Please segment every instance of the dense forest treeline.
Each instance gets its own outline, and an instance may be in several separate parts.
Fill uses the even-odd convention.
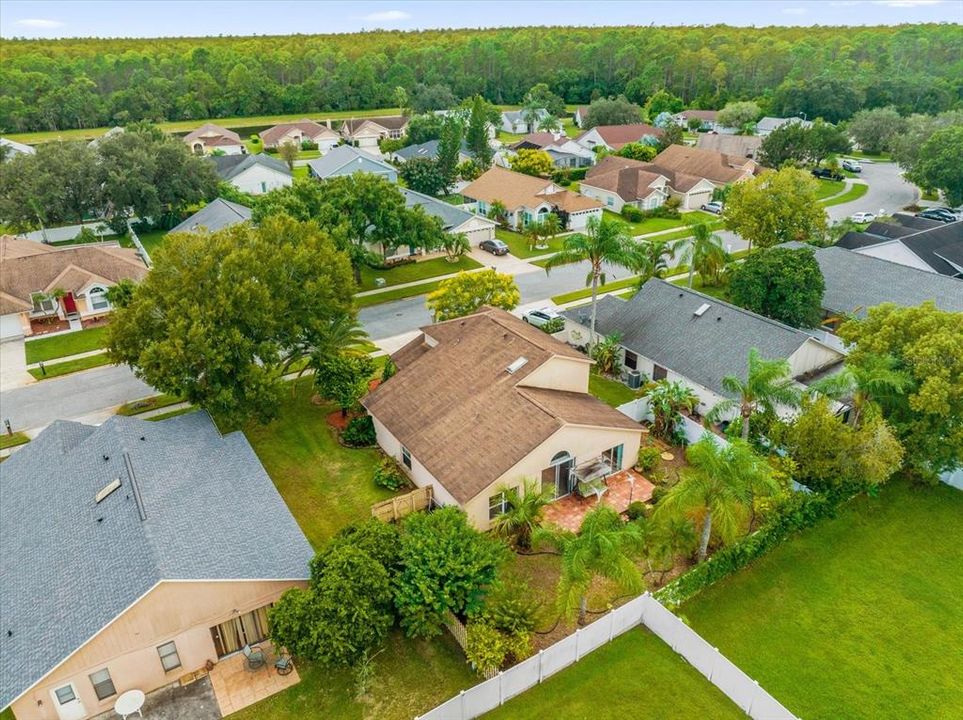
[[[537,28],[403,32],[376,31],[357,34],[141,39],[0,40],[0,131],[55,130],[121,124],[139,120],[200,120],[213,117],[377,108],[396,105],[399,86],[410,93],[418,84],[446,86],[458,98],[479,93],[495,103],[518,103],[535,82],[544,82],[568,103],[586,103],[594,97],[621,94],[638,103],[662,87],[695,107],[718,108],[733,99],[756,99],[769,114],[820,116],[832,122],[847,118],[860,109],[893,105],[902,113],[934,113],[963,106],[963,25],[933,24],[878,27],[737,28],[725,26],[674,28]]]

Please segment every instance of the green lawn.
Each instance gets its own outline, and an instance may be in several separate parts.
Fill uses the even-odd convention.
[[[0,449],[4,449],[24,444],[29,442],[31,439],[21,432],[15,432],[11,434],[5,434],[0,435]]]
[[[564,241],[562,237],[557,237],[551,240],[547,243],[548,247],[541,249],[532,249],[529,244],[529,239],[520,233],[510,230],[502,228],[496,228],[496,238],[506,243],[509,247],[510,253],[516,257],[525,259],[558,252],[562,249]]]
[[[629,388],[621,382],[602,376],[592,371],[589,380],[589,392],[596,397],[613,407],[617,407],[636,399],[635,391]]]
[[[827,200],[822,203],[826,206],[830,206],[852,202],[864,196],[868,191],[868,185],[862,183],[858,184],[853,183],[848,191],[837,197]]]
[[[960,718],[963,707],[963,614],[960,609],[963,586],[963,492],[944,485],[917,489],[899,481],[884,488],[878,499],[862,497],[847,505],[837,518],[822,523],[790,541],[736,575],[707,590],[680,610],[692,627],[800,717],[810,720],[856,720],[888,717],[912,720]]]
[[[715,687],[668,646],[649,631],[637,627],[587,655],[575,664],[510,701],[497,710],[482,716],[487,720],[543,720],[548,717],[569,720],[621,720],[625,718],[649,718],[661,720],[689,720],[695,718],[711,718],[715,720],[744,718],[743,713]]]
[[[138,237],[148,254],[153,259],[154,254],[162,244],[165,237],[169,231],[167,230],[155,230],[150,232],[138,233]]]
[[[29,364],[48,361],[54,359],[91,351],[103,348],[103,337],[107,327],[99,327],[33,340],[25,341],[26,362]]]
[[[362,280],[361,291],[376,289],[375,278],[384,278],[387,287],[426,279],[481,267],[481,263],[466,255],[454,263],[449,262],[445,257],[441,257],[397,266],[389,270],[380,270],[367,267],[363,267],[361,273]]]
[[[497,140],[507,146],[515,143],[521,140],[524,136],[524,134],[519,134],[509,133],[499,129],[497,133]]]
[[[355,303],[357,307],[361,308],[422,295],[429,293],[437,289],[442,281],[440,280],[433,281],[416,285],[389,290],[383,293],[355,297]]]
[[[878,162],[891,162],[891,158],[888,153],[870,154],[858,151],[853,151],[840,156],[841,157],[847,157],[861,159],[872,160]]]
[[[818,185],[816,194],[817,200],[823,200],[832,196],[840,193],[845,190],[845,182],[841,181],[821,179],[816,179]]]
[[[567,117],[561,120],[562,129],[566,136],[570,138],[577,138],[582,132],[582,130],[574,124],[574,119],[570,117]]]
[[[77,372],[111,364],[105,352],[97,355],[89,356],[73,360],[49,364],[45,364],[45,373],[38,368],[30,369],[28,371],[35,379],[40,380],[50,379]]]
[[[697,272],[693,278],[693,287],[692,289],[726,302],[731,302],[728,296],[728,285],[708,286],[703,285],[701,277]],[[688,285],[688,276],[670,281],[677,285],[687,287]]]
[[[292,172],[293,178],[298,179],[300,178],[305,179],[309,177],[309,169],[307,165],[300,166],[295,166]]]
[[[572,291],[554,296],[551,299],[554,304],[559,305],[581,299],[588,298],[591,296],[591,287],[587,287],[582,289]],[[637,276],[633,276],[609,282],[598,287],[599,294],[632,287],[637,283]]]
[[[154,396],[130,402],[123,405],[117,410],[117,415],[127,416],[131,416],[183,402],[182,398],[166,394],[160,394]]]
[[[639,222],[629,222],[619,214],[608,210],[603,210],[603,214],[608,218],[620,221],[626,225],[630,233],[634,236],[680,228],[689,224],[708,221],[717,217],[701,211],[696,211],[684,214],[679,218],[647,218]]]

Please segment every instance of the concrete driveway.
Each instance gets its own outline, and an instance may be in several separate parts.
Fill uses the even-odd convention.
[[[26,371],[25,348],[25,341],[21,339],[0,343],[0,391],[4,391],[27,386],[37,381]]]
[[[831,221],[843,220],[856,212],[871,212],[878,215],[882,209],[885,214],[890,214],[916,202],[919,196],[916,186],[905,180],[898,165],[894,163],[861,163],[863,169],[857,182],[865,182],[870,187],[864,196],[854,201],[828,207],[827,212]]]

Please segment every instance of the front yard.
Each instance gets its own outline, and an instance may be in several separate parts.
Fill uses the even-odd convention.
[[[496,238],[503,241],[508,245],[510,253],[516,257],[524,259],[558,253],[563,247],[563,237],[556,237],[546,242],[547,247],[541,248],[532,248],[529,239],[522,234],[515,231],[499,227],[496,231]]]
[[[382,278],[385,282],[385,287],[428,279],[481,267],[481,264],[466,254],[453,263],[448,261],[445,257],[440,257],[401,265],[385,270],[363,267],[361,273],[362,281],[360,289],[364,291],[376,289],[375,278]]]
[[[684,213],[678,218],[647,218],[637,222],[630,222],[619,214],[608,210],[602,210],[605,217],[619,221],[626,225],[629,233],[634,236],[642,235],[670,230],[701,222],[708,222],[717,218],[717,216],[700,211],[696,211]]]
[[[959,717],[963,704],[963,673],[959,673],[963,633],[963,615],[958,604],[963,594],[963,492],[944,485],[919,489],[894,480],[876,499],[861,497],[846,506],[839,515],[791,540],[735,576],[712,587],[679,610],[691,626],[790,709],[808,720],[823,720],[898,717],[904,720]]]
[[[49,361],[54,359],[96,350],[103,348],[106,326],[102,326],[34,340],[25,341],[26,362],[30,364]]]

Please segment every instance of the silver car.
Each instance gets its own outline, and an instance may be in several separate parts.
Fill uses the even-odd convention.
[[[561,320],[562,316],[551,308],[543,308],[526,311],[522,316],[522,320],[536,327],[541,327],[551,322]]]

